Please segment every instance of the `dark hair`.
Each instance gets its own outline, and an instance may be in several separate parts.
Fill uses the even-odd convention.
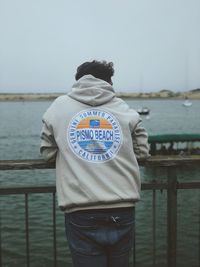
[[[86,62],[82,64],[77,68],[77,72],[74,79],[79,80],[82,76],[90,74],[97,78],[101,79],[109,83],[112,83],[111,78],[114,74],[114,72],[113,63],[111,62],[107,63],[106,61],[98,61],[94,60],[90,62]]]

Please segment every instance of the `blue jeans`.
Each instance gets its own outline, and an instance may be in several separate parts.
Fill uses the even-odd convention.
[[[67,214],[65,214],[65,223],[67,240],[71,251],[74,267],[129,267],[129,254],[133,245],[134,235],[133,237],[134,229],[134,223],[135,217],[134,212],[134,208],[116,208],[112,209],[79,211]]]

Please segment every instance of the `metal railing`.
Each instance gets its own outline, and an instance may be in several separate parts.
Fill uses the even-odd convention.
[[[167,267],[176,267],[177,249],[177,190],[184,189],[200,189],[200,181],[178,182],[176,173],[176,169],[181,167],[194,165],[199,166],[200,160],[200,156],[192,156],[185,158],[178,156],[174,157],[152,157],[145,161],[139,161],[139,165],[147,167],[155,167],[153,168],[161,167],[165,168],[167,172],[167,181],[155,181],[142,183],[142,190],[152,190],[153,194],[153,199],[152,203],[153,209],[152,213],[153,215],[153,261],[152,265],[156,267],[156,262],[155,258],[156,252],[156,190],[166,190],[167,194]],[[48,193],[52,194],[52,217],[53,225],[52,229],[53,235],[53,255],[54,267],[57,267],[57,247],[56,224],[56,190],[55,186],[29,186],[25,187],[0,187],[0,195],[24,195],[25,209],[25,228],[26,250],[26,266],[30,267],[30,249],[29,226],[29,195],[39,193],[45,194]],[[0,170],[20,170],[43,169],[51,169],[55,168],[55,162],[46,162],[42,160],[21,160],[19,161],[0,161]],[[0,267],[3,267],[2,258],[2,247],[1,232],[0,234]],[[133,266],[136,266],[135,258],[135,248],[133,254]],[[200,265],[200,251],[199,253],[199,267]],[[200,227],[199,229],[199,239],[200,237]],[[200,250],[200,240],[199,242],[199,252]]]

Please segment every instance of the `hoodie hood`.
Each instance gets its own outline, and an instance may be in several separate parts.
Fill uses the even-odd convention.
[[[98,106],[104,104],[108,102],[114,97],[115,97],[115,93],[113,87],[107,82],[103,80],[94,77],[94,76],[90,75],[86,75],[82,77],[72,86],[72,90],[68,95],[68,96],[78,101],[91,106]]]

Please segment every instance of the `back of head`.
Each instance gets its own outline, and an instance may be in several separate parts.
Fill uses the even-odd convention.
[[[82,64],[77,68],[77,72],[75,76],[75,79],[78,80],[85,75],[91,74],[92,75],[96,78],[102,79],[103,80],[111,84],[112,84],[112,82],[111,78],[114,74],[113,62],[112,64],[112,62],[100,61],[98,61],[94,60],[90,62],[86,62]]]

